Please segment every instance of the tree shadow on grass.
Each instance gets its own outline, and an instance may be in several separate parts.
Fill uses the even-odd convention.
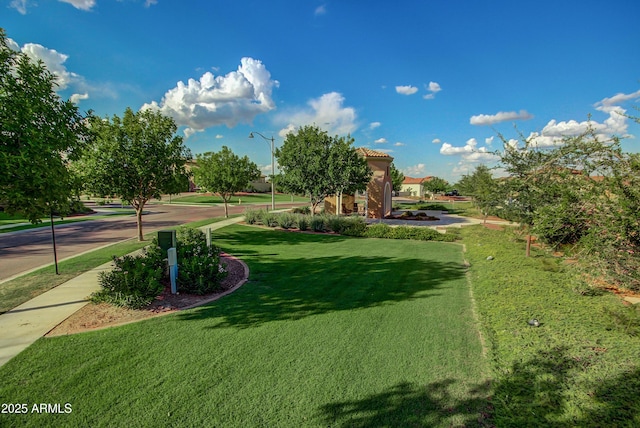
[[[597,365],[603,351],[595,347],[584,347],[578,350],[565,347],[557,347],[542,352],[526,361],[514,363],[508,373],[494,384],[495,421],[497,426],[514,427],[530,426],[563,427],[640,426],[640,402],[636,399],[640,394],[640,370],[636,369],[609,379],[596,379],[600,376],[593,375],[590,380],[585,380],[583,375]]]
[[[491,406],[487,398],[490,387],[488,382],[461,392],[457,380],[448,379],[426,385],[418,385],[407,382],[400,383],[380,393],[372,395],[361,400],[344,401],[326,404],[319,409],[319,414],[327,426],[362,428],[369,427],[419,427],[452,426],[479,427],[492,426],[490,416]],[[461,394],[465,398],[458,398]]]
[[[222,301],[177,315],[183,320],[196,320],[215,318],[217,322],[208,328],[237,327],[241,328],[254,327],[270,321],[291,320],[337,311],[367,308],[415,299],[429,298],[440,294],[437,290],[452,286],[450,282],[465,277],[465,268],[460,264],[436,262],[422,259],[349,256],[320,257],[283,260],[258,254],[246,260],[250,267],[250,282]]]

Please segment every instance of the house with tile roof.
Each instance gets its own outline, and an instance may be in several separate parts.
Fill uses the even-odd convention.
[[[411,196],[418,197],[422,198],[426,192],[426,190],[423,185],[430,180],[433,176],[428,176],[420,178],[415,178],[406,176],[402,183],[400,193],[401,196]]]

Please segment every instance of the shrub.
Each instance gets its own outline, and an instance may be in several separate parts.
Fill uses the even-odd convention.
[[[345,228],[346,224],[346,218],[336,215],[330,215],[325,217],[325,227],[329,230],[339,234]]]
[[[382,223],[378,223],[367,226],[367,228],[364,236],[371,238],[389,238],[391,234],[391,229],[392,229],[389,225]]]
[[[311,212],[309,205],[304,207],[296,207],[292,209],[292,213],[297,214],[302,214],[309,215]]]
[[[299,214],[297,220],[298,227],[300,231],[305,231],[309,229],[310,225],[310,221],[309,216],[303,214]]]
[[[367,229],[367,226],[363,218],[357,217],[351,217],[347,219],[346,226],[342,229],[341,234],[343,235],[357,237],[364,237]]]
[[[247,209],[244,214],[245,218],[245,222],[248,224],[253,224],[261,222],[262,215],[264,210],[248,209]]]
[[[177,240],[178,274],[177,282],[179,291],[196,294],[205,294],[213,292],[219,288],[220,282],[228,274],[221,265],[219,256],[220,250],[214,246],[208,247],[206,244],[206,235],[198,229],[187,227],[178,228],[176,236]]]
[[[295,227],[296,223],[296,218],[293,214],[285,212],[286,213],[282,213],[277,216],[277,221],[279,226],[284,229],[289,229]]]
[[[412,217],[413,215],[414,214],[410,211],[405,211],[401,213],[399,217],[402,218]]]
[[[103,288],[91,295],[91,300],[96,303],[105,302],[118,306],[122,306],[134,309],[139,309],[151,303],[155,297],[161,293],[164,288],[161,281],[163,271],[150,264],[146,256],[134,256],[126,255],[120,258],[114,257],[114,269],[109,272],[100,272],[99,277],[99,284]]]
[[[274,213],[266,211],[262,213],[261,219],[261,223],[266,226],[270,227],[274,227],[278,226],[278,215]]]
[[[451,209],[441,204],[426,204],[424,205],[419,205],[416,209],[422,210],[443,211],[448,211]]]
[[[320,215],[316,215],[311,217],[310,224],[311,230],[315,232],[323,232],[326,230],[325,227],[325,218]]]

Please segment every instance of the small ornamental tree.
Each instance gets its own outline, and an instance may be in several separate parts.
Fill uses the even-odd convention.
[[[233,153],[228,147],[223,146],[220,152],[209,152],[197,155],[197,167],[194,171],[197,184],[201,187],[211,192],[218,193],[224,201],[225,213],[225,217],[228,217],[228,203],[233,194],[247,188],[250,182],[257,180],[261,176],[260,171],[255,163],[249,160],[247,156],[241,158]]]
[[[404,174],[399,170],[398,170],[392,162],[390,166],[390,173],[392,181],[392,187],[393,191],[398,192],[401,190],[402,184],[405,178]]]
[[[425,190],[434,194],[443,192],[447,190],[451,185],[445,180],[439,177],[432,177],[423,183],[423,186]]]
[[[472,196],[474,204],[478,207],[484,216],[485,220],[487,216],[495,211],[496,207],[502,203],[503,198],[501,194],[501,188],[498,183],[493,177],[490,169],[485,165],[478,165],[472,174],[463,176],[456,186],[464,195]]]
[[[190,152],[183,144],[182,138],[175,135],[177,129],[174,120],[150,109],[134,113],[131,109],[127,108],[122,118],[114,115],[112,119],[92,118],[91,127],[95,141],[77,167],[83,177],[87,192],[103,196],[116,196],[132,204],[136,211],[138,240],[143,241],[142,213],[146,203],[153,198],[159,199],[163,193],[175,192],[176,183],[183,182],[188,175],[184,165],[190,157]]]
[[[328,196],[345,192],[354,192],[358,190],[364,190],[371,177],[372,173],[367,164],[365,159],[358,155],[352,145],[355,140],[349,136],[345,137],[332,137],[316,126],[309,125],[301,128],[295,133],[288,134],[282,147],[276,150],[276,156],[282,172],[279,183],[290,192],[304,195],[309,197],[312,215],[316,210],[317,206]]]

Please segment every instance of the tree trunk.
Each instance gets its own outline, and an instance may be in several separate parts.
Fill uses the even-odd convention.
[[[531,235],[529,234],[527,235],[526,252],[526,257],[528,257],[530,256],[531,242]]]
[[[226,218],[228,218],[228,203],[226,199],[222,199],[224,200],[225,219]]]
[[[54,210],[50,209],[50,214],[51,230],[53,249],[54,258],[55,270],[56,275],[59,275],[58,261],[57,256],[57,251],[56,244],[55,231],[54,222],[53,211]]]
[[[144,206],[144,202],[134,205],[134,206],[136,210],[137,230],[138,234],[138,241],[142,242],[143,240],[144,242],[142,223],[142,214]]]

